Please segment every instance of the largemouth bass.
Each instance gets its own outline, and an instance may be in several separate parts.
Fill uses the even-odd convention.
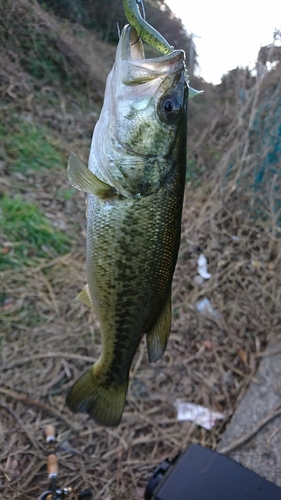
[[[142,337],[146,334],[149,362],[156,361],[164,354],[171,326],[171,285],[180,242],[181,220],[186,167],[187,107],[188,88],[185,77],[184,52],[180,50],[152,59],[145,59],[142,43],[134,29],[128,25],[122,31],[113,68],[107,80],[103,107],[93,135],[88,168],[74,155],[70,157],[68,175],[73,186],[88,193],[86,262],[88,283],[79,296],[80,300],[93,306],[100,322],[102,342],[101,358],[81,376],[68,393],[66,402],[73,412],[87,412],[97,423],[107,426],[115,426],[120,423],[125,403],[129,380],[129,373],[132,361]]]

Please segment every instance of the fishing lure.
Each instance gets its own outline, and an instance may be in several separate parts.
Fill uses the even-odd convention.
[[[144,16],[141,15],[138,3],[141,3],[143,9],[143,4],[137,0],[123,0],[123,6],[126,17],[130,25],[135,28],[139,37],[144,41],[158,50],[164,54],[168,54],[174,51],[174,47],[170,45],[162,35],[146,21]]]
[[[153,47],[160,51],[164,55],[172,53],[174,51],[174,47],[170,45],[164,37],[154,28],[145,20],[144,9],[142,0],[123,0],[123,6],[126,18],[129,23],[136,31],[139,37]],[[185,77],[189,90],[189,98],[192,98],[199,94],[204,92],[196,90],[189,86],[188,72],[185,69]],[[141,4],[142,6],[143,15],[141,15],[140,9],[138,4]]]

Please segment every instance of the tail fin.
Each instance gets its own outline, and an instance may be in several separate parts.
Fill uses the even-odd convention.
[[[120,423],[125,404],[128,387],[128,381],[123,385],[115,387],[102,385],[93,372],[93,366],[85,372],[81,376],[72,387],[66,397],[66,403],[71,410],[75,413],[80,412],[89,414],[98,424],[115,427]]]

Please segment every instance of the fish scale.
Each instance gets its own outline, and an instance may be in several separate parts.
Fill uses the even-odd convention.
[[[180,230],[180,214],[178,209],[179,203],[177,197],[169,197],[169,186],[157,192],[157,197],[144,197],[139,200],[128,200],[116,201],[117,207],[113,205],[110,211],[105,209],[104,204],[108,203],[92,198],[87,213],[94,213],[94,221],[89,221],[89,249],[87,273],[91,296],[99,297],[99,304],[95,307],[102,325],[108,320],[109,314],[113,314],[114,328],[119,341],[122,337],[127,338],[127,348],[129,353],[124,361],[126,378],[134,355],[142,335],[147,332],[155,321],[170,289],[173,270],[175,263],[174,248],[178,245]],[[110,260],[111,265],[106,273],[94,255],[98,255],[102,263]],[[113,362],[108,365],[104,362],[104,371],[114,373],[116,367]],[[107,334],[111,335],[112,323]],[[148,248],[150,255],[146,256]],[[113,290],[111,284],[115,284]]]

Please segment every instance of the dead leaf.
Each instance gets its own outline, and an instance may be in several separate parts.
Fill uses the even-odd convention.
[[[240,349],[238,353],[238,355],[246,367],[248,366],[248,357],[246,352],[242,349]]]
[[[209,350],[213,350],[214,347],[211,341],[209,340],[204,340],[203,339],[202,344],[205,348]]]

